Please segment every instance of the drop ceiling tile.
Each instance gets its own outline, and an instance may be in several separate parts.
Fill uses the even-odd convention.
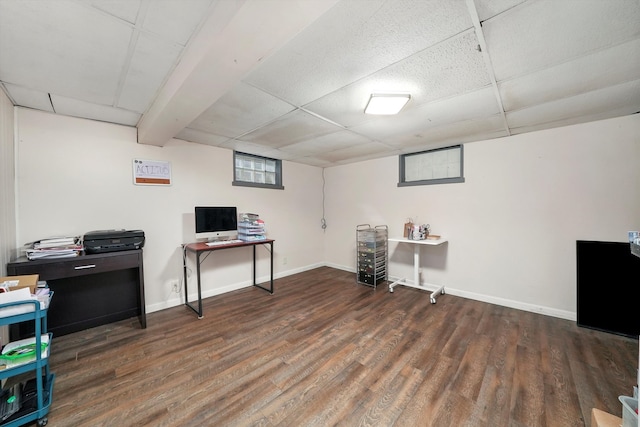
[[[50,112],[54,112],[49,98],[49,94],[45,92],[34,90],[11,84],[5,83],[4,86],[7,92],[13,101],[15,105]]]
[[[481,53],[477,51],[478,41],[473,31],[468,31],[425,50],[315,101],[303,107],[344,126],[350,127],[372,120],[372,116],[364,114],[364,109],[371,94],[377,92],[407,92],[411,94],[411,100],[398,116],[406,115],[409,111],[429,102],[489,86],[491,82]]]
[[[428,138],[421,141],[416,141],[412,144],[407,143],[406,145],[401,148],[401,154],[407,154],[414,153],[441,148],[481,141],[485,141],[505,137],[509,135],[503,130],[492,131],[488,130],[472,135],[464,135],[462,136],[453,134],[449,137],[444,136],[437,138],[430,139]]]
[[[500,111],[492,88],[485,88],[458,96],[423,105],[415,109],[403,112],[395,116],[380,116],[365,123],[349,128],[370,138],[382,141],[390,141],[396,136],[424,132],[431,128],[453,123],[457,123],[479,117],[485,117],[497,115]]]
[[[363,158],[372,158],[379,157],[382,155],[393,155],[393,153],[389,153],[389,148],[387,145],[377,142],[370,142],[368,143],[354,146],[329,152],[322,153],[317,155],[316,158],[333,163],[348,160],[354,157]]]
[[[422,116],[431,126],[435,126],[482,117],[488,117],[501,113],[493,87],[485,87],[474,91],[422,105],[418,110]]]
[[[223,144],[229,140],[229,138],[198,130],[189,128],[185,128],[177,134],[175,138],[198,143],[215,146],[219,146]]]
[[[89,4],[96,8],[116,17],[124,20],[130,23],[135,24],[140,10],[141,0],[90,0]]]
[[[587,116],[626,107],[640,111],[640,79],[635,81],[597,90],[572,97],[558,100],[513,112],[507,113],[507,120],[510,127],[518,128],[543,123],[550,122],[582,116]]]
[[[357,145],[365,144],[371,142],[370,139],[346,130],[342,130],[337,132],[285,146],[279,148],[279,150],[285,152],[303,156],[346,148]]]
[[[244,80],[295,105],[304,105],[326,94],[366,77],[379,70],[451,37],[472,26],[466,6],[463,1],[445,2],[438,0],[401,0],[391,1],[357,0],[340,2],[278,52],[270,57]]]
[[[477,12],[480,22],[482,22],[508,10],[522,3],[527,0],[474,0]]]
[[[482,27],[497,80],[501,81],[506,79],[567,61],[638,36],[638,22],[640,22],[640,2],[636,0],[620,0],[610,1],[594,0],[570,1],[543,0],[526,2],[484,23]],[[603,25],[604,21],[616,25]]]
[[[266,157],[279,158],[267,155],[267,153],[273,154],[274,150],[270,147],[250,142],[242,141],[240,140],[230,139],[220,146],[230,149],[244,153],[262,156]]]
[[[236,137],[242,135],[276,119],[292,111],[294,107],[266,93],[244,83],[240,83],[216,102],[212,106],[188,126],[199,130],[232,137]]]
[[[639,110],[637,105],[628,105],[619,108],[607,110],[589,115],[569,118],[565,118],[551,122],[539,123],[528,126],[518,127],[511,127],[511,133],[512,135],[525,133],[548,129],[573,125],[618,117],[629,116],[627,115],[637,114]]]
[[[261,59],[255,70],[245,70],[223,84],[204,69],[197,75],[187,73],[188,64],[205,62],[217,68],[221,63],[197,55],[212,43],[220,43],[216,36],[234,14],[245,10],[246,2],[211,0],[67,0],[45,1],[0,0],[0,78],[12,100],[27,107],[52,110],[47,97],[51,92],[56,113],[135,125],[171,69],[185,72],[174,76],[194,91],[182,97],[170,113],[166,109],[167,122],[204,113],[176,135],[184,140],[322,167],[537,130],[640,112],[638,84],[640,69],[639,1],[635,0],[342,0],[280,50]],[[413,99],[397,117],[367,116],[362,113],[370,93],[379,90],[410,90]],[[512,127],[508,130],[486,67],[491,64],[482,59],[488,53],[496,70],[501,98]],[[481,54],[467,7],[475,5],[489,48]],[[197,46],[189,31],[200,27],[202,18],[215,23],[203,44]],[[254,31],[248,31],[246,42],[252,43]],[[188,44],[193,57],[180,49]],[[183,57],[183,68],[174,64]],[[94,100],[94,107],[82,101]]]
[[[268,147],[261,147],[264,149],[260,150],[260,155],[264,157],[283,160],[295,160],[301,156],[289,152],[285,152],[279,149],[272,148]]]
[[[276,148],[270,148],[266,150],[262,156],[270,158],[283,160],[299,163],[298,159],[306,157],[301,155],[289,152],[286,152]],[[313,155],[309,156],[313,158]]]
[[[240,138],[243,141],[252,142],[274,148],[278,148],[306,140],[306,139],[318,137],[342,130],[343,129],[300,110],[296,110],[269,124]]]
[[[153,0],[150,4],[147,10],[143,26],[144,30],[148,31],[161,36],[164,40],[176,42],[183,46],[187,44],[193,32],[200,27],[202,19],[207,16],[207,11],[213,0]]]
[[[630,81],[640,79],[640,40],[636,39],[628,42],[595,52],[589,56],[585,56],[542,70],[500,83],[499,88],[505,110],[512,111],[563,98]]]
[[[55,112],[64,115],[102,121],[130,126],[136,126],[141,116],[139,113],[107,106],[99,105],[57,95],[51,94],[51,98]]]
[[[30,2],[0,1],[0,80],[30,88],[105,105],[112,104],[132,33],[132,28],[121,21],[92,8],[88,8],[78,2],[61,0],[48,2]]]
[[[495,115],[481,119],[468,120],[444,125],[427,129],[418,133],[409,133],[385,140],[384,142],[393,147],[407,151],[414,151],[419,147],[436,145],[440,145],[446,143],[456,144],[471,141],[477,138],[484,139],[485,135],[504,136],[508,134],[503,124],[503,120],[501,115]]]
[[[120,107],[140,113],[144,113],[155,98],[159,89],[175,66],[182,50],[180,46],[151,36],[145,33],[140,33],[137,39],[132,57],[126,73],[126,77],[117,104]]]
[[[305,164],[311,166],[323,168],[333,166],[331,162],[324,160],[322,160],[312,156],[304,157],[298,157],[292,160],[296,163]],[[286,180],[286,175],[282,178]]]

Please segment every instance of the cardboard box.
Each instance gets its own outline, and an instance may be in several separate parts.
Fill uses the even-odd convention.
[[[38,280],[40,279],[38,274],[33,275],[26,275],[14,276],[0,277],[0,284],[3,284],[5,282],[10,282],[18,280],[18,284],[10,286],[9,289],[10,291],[15,290],[22,288],[29,287],[31,294],[35,294]]]
[[[611,414],[595,408],[592,408],[591,427],[620,427],[622,424],[622,418],[615,416]]]

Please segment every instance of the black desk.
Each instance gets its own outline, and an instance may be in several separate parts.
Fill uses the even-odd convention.
[[[201,255],[206,254],[205,259],[213,251],[251,246],[253,253],[253,285],[267,291],[272,294],[274,293],[273,282],[273,244],[274,240],[270,239],[265,240],[246,242],[233,243],[220,245],[210,246],[203,242],[183,244],[183,269],[184,279],[185,305],[197,313],[199,319],[203,318],[200,268],[201,264]],[[256,245],[269,246],[270,258],[270,287],[266,288],[256,283]],[[198,307],[192,306],[188,299],[187,260],[187,252],[195,253],[196,259]]]
[[[146,329],[146,319],[142,249],[98,254],[82,255],[71,258],[29,260],[23,257],[7,264],[8,275],[20,275],[39,274],[39,280],[45,280],[56,296],[52,301],[48,311],[49,330],[58,336],[133,317],[138,315],[141,327]],[[21,336],[29,332],[20,330],[17,334]]]

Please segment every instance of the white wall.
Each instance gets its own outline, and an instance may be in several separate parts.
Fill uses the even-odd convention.
[[[6,264],[10,261],[13,254],[14,244],[16,233],[15,202],[15,171],[14,166],[15,162],[14,149],[14,108],[12,103],[6,95],[0,88],[0,276],[6,276]]]
[[[640,229],[640,115],[608,120],[465,145],[465,183],[397,188],[398,160],[397,156],[325,169],[324,195],[327,230],[321,231],[323,184],[322,169],[283,161],[285,191],[232,187],[232,151],[174,140],[163,148],[137,144],[134,128],[60,116],[21,108],[17,110],[18,225],[17,242],[22,243],[53,235],[81,234],[91,230],[113,228],[144,229],[147,239],[144,251],[147,309],[153,311],[181,303],[177,295],[171,294],[169,282],[181,278],[181,243],[193,240],[193,205],[237,205],[240,211],[258,212],[267,224],[268,236],[275,239],[275,274],[279,277],[325,264],[355,272],[355,232],[357,224],[388,225],[392,237],[400,234],[402,225],[409,216],[419,223],[431,223],[433,233],[447,237],[451,242],[441,247],[423,248],[422,266],[427,281],[445,284],[447,293],[576,320],[576,240],[627,241],[626,231]],[[203,293],[206,297],[249,285],[250,277],[249,253],[240,263],[238,254],[225,250],[203,264]],[[172,162],[173,184],[167,188],[132,185],[132,163],[134,158]],[[391,243],[391,276],[412,278],[412,249]],[[259,278],[266,279],[268,263],[267,251],[260,251]]]
[[[355,231],[358,224],[388,225],[390,236],[400,236],[404,222],[409,216],[419,223],[430,223],[433,234],[440,234],[451,240],[446,246],[422,248],[422,272],[428,282],[445,284],[447,293],[576,320],[576,240],[627,241],[627,231],[640,229],[640,114],[631,116],[464,145],[464,167],[465,183],[398,188],[398,157],[392,157],[330,168],[325,171],[327,183],[325,261],[332,266],[355,271]],[[412,281],[412,248],[390,242],[390,274],[394,277],[406,277]]]
[[[14,251],[14,245],[16,233],[15,176],[14,133],[14,108],[12,103],[1,88],[0,91],[0,276],[6,276],[6,265],[12,258]],[[9,334],[9,325],[5,325],[0,328],[0,347],[8,342]]]
[[[182,278],[181,243],[194,241],[193,211],[194,205],[229,205],[238,207],[239,212],[258,213],[266,224],[268,237],[274,239],[274,270],[277,277],[315,267],[323,262],[322,230],[320,224],[322,213],[322,169],[283,161],[283,182],[285,190],[258,189],[232,186],[232,150],[173,140],[164,147],[137,144],[135,128],[55,115],[27,109],[17,108],[18,245],[56,235],[81,235],[88,231],[110,229],[140,229],[145,232],[144,263],[147,311],[151,312],[182,303],[177,294],[171,292],[170,281]],[[204,297],[251,285],[251,248],[215,252],[203,264],[202,282]],[[172,186],[133,186],[132,163],[135,158],[172,162]],[[258,279],[265,280],[269,277],[268,250],[259,247]],[[190,291],[195,292],[195,282],[190,280]]]

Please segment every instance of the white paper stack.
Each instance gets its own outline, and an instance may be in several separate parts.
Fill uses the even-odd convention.
[[[65,258],[78,256],[83,249],[79,237],[58,237],[54,238],[43,239],[32,244],[32,247],[25,250],[27,258],[31,260],[46,258]]]
[[[13,291],[0,293],[0,304],[10,303],[20,301],[39,301],[41,310],[47,308],[48,300],[44,301],[39,299],[36,295],[32,295],[29,288],[21,288]],[[0,317],[7,317],[30,312],[33,312],[35,309],[33,304],[23,304],[15,306],[0,308]]]

